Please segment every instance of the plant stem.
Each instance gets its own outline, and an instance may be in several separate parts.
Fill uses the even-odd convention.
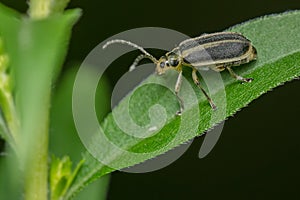
[[[26,140],[25,149],[26,154],[25,157],[26,158],[25,162],[25,200],[47,200],[48,192],[48,140],[49,118],[50,92],[50,88],[43,100],[44,105],[42,110],[40,110],[34,118],[33,124],[31,125],[32,129],[32,133],[30,135],[31,141]],[[34,136],[34,138],[31,137]]]

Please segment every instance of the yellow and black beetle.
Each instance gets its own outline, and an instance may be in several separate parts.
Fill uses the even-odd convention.
[[[177,116],[181,114],[184,108],[183,101],[178,95],[182,80],[182,66],[187,66],[193,68],[192,77],[194,82],[201,90],[206,97],[213,109],[217,108],[209,96],[200,84],[197,74],[197,70],[202,70],[211,69],[218,72],[227,69],[233,78],[243,82],[251,82],[253,78],[245,78],[238,75],[230,68],[233,66],[237,66],[251,61],[257,59],[257,52],[255,48],[247,38],[240,33],[230,32],[218,32],[220,33],[204,34],[195,38],[188,39],[182,42],[175,48],[171,51],[167,53],[158,60],[141,47],[128,41],[117,39],[109,41],[102,47],[105,48],[109,45],[115,43],[120,43],[132,46],[140,50],[143,54],[137,57],[131,66],[130,71],[134,69],[142,59],[147,58],[156,64],[156,71],[159,75],[170,69],[178,71],[179,75],[175,87],[175,93],[180,101],[180,111],[177,112]]]

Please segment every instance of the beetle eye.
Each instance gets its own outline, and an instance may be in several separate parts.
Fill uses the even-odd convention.
[[[165,66],[165,62],[161,62],[160,65],[161,68],[164,68]]]
[[[174,67],[176,67],[179,63],[179,61],[175,59],[171,59],[170,61],[170,65]]]

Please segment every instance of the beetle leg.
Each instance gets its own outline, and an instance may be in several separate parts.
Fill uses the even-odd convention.
[[[176,112],[176,115],[181,115],[182,111],[183,113],[184,107],[183,100],[180,98],[178,94],[179,94],[180,89],[182,81],[182,71],[180,71],[176,82],[175,88],[175,92],[176,96],[178,99],[180,103],[180,110]]]
[[[201,90],[207,99],[212,109],[215,110],[217,108],[213,101],[212,100],[201,85],[200,84],[197,74],[197,70],[195,69],[193,69],[192,76],[194,82]]]
[[[229,72],[232,77],[240,81],[245,82],[250,82],[254,79],[250,78],[245,78],[236,74],[230,67],[226,67],[226,68]]]

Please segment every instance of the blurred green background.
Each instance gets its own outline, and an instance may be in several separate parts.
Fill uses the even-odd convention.
[[[170,166],[155,172],[142,174],[133,174],[118,172],[112,173],[108,194],[108,199],[207,199],[299,199],[300,161],[300,137],[299,124],[300,81],[295,80],[282,86],[254,101],[247,107],[226,122],[221,136],[217,144],[211,153],[203,159],[198,159],[198,154],[203,138],[197,138],[186,153]],[[73,70],[70,63],[75,61],[80,63],[95,46],[110,36],[132,28],[153,26],[173,29],[193,37],[205,32],[212,32],[221,31],[231,26],[262,15],[277,13],[300,8],[300,2],[295,0],[263,0],[241,1],[228,0],[192,1],[99,1],[93,0],[85,1],[73,0],[70,4],[70,8],[78,7],[83,9],[83,16],[73,30],[73,34],[64,72],[66,74]],[[122,69],[109,69],[107,78],[112,88],[114,84],[131,63],[133,56],[125,61],[127,62]],[[63,93],[61,99],[56,101],[54,107],[57,111],[65,114],[71,128],[72,122],[68,97],[63,107],[59,107],[64,98]],[[8,0],[2,0],[3,3],[23,12],[27,9],[26,1]],[[63,155],[62,150],[58,150],[63,143],[80,144],[77,136],[73,134],[72,139],[55,143],[56,148],[52,147],[52,151],[59,155]],[[79,152],[75,153],[63,146],[66,151],[64,154],[70,154],[75,161],[80,158]],[[60,78],[58,85],[63,82],[64,78]],[[60,119],[52,119],[58,123]]]

